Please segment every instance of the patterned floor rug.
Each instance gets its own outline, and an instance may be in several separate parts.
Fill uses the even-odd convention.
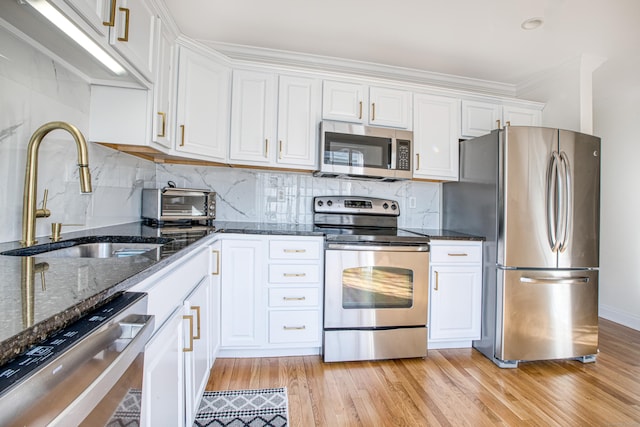
[[[194,425],[198,427],[283,427],[288,425],[288,402],[287,391],[285,387],[269,389],[205,392],[200,404]]]
[[[284,427],[288,425],[288,404],[287,389],[282,388],[228,391],[205,391],[196,416],[194,427]],[[138,427],[141,398],[141,391],[131,388],[106,426],[111,427]]]

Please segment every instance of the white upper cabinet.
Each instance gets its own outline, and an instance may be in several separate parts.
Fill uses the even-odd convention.
[[[458,152],[458,144],[460,124],[460,103],[459,99],[423,94],[414,94],[414,147],[415,157],[413,174],[414,178],[437,180],[457,180],[459,159]]]
[[[154,98],[153,127],[152,140],[157,143],[169,149],[173,147],[175,116],[173,116],[174,108],[175,70],[175,37],[168,31],[166,26],[159,22],[158,41],[156,51]]]
[[[233,78],[231,117],[230,163],[299,169],[314,169],[317,157],[316,141],[317,137],[316,127],[319,121],[320,84],[318,79],[284,75],[278,76],[274,73],[248,70],[235,70]]]
[[[109,37],[111,45],[121,54],[141,73],[150,80],[153,76],[154,50],[157,17],[151,3],[144,0],[110,0],[117,3],[115,15],[112,20],[113,24]]]
[[[370,87],[364,84],[357,83],[330,81],[323,82],[322,118],[326,120],[334,120],[407,129],[411,129],[411,91],[372,86]]]
[[[109,26],[107,26],[110,20],[110,15],[115,12],[116,3],[115,0],[62,0],[67,4],[73,8],[97,33],[102,35],[106,39],[109,34]],[[55,3],[60,0],[54,0]]]
[[[175,135],[175,150],[180,156],[191,155],[202,156],[207,160],[219,162],[226,162],[227,156],[226,150],[229,138],[229,114],[231,69],[225,65],[219,63],[212,58],[183,46],[179,46],[179,56]]]
[[[522,126],[540,126],[542,117],[541,109],[535,107],[527,108],[485,102],[462,100],[462,130],[461,132],[463,137],[472,137],[481,136],[490,133],[492,130],[500,128],[505,125]]]

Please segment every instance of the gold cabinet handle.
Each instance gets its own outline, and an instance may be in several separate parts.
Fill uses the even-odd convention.
[[[265,139],[265,148],[264,157],[268,157],[268,152],[269,144],[268,139]]]
[[[306,297],[302,296],[304,297],[283,297],[283,300],[286,301],[305,301],[306,299]]]
[[[501,120],[496,120],[497,125],[497,129],[500,130],[501,128]]]
[[[453,257],[465,257],[469,255],[466,253],[448,253],[448,256]]]
[[[439,285],[439,275],[438,271],[434,271],[435,277],[435,282],[434,291],[438,291]]]
[[[372,116],[371,121],[375,121],[375,114],[376,112],[375,103],[376,102],[372,103]]]
[[[281,140],[279,140],[279,156],[278,154],[279,159],[282,159],[282,154],[283,144]]]
[[[416,155],[416,170],[419,170],[420,168],[420,155],[418,152]]]
[[[180,125],[181,131],[181,141],[179,146],[182,147],[185,145],[185,125]]]
[[[305,330],[306,328],[306,326],[305,325],[297,326],[285,326],[287,325],[283,326],[283,330]]]
[[[115,24],[116,4],[116,0],[111,0],[110,7],[109,21],[104,21],[103,24],[104,26],[113,27]]]
[[[215,272],[212,272],[212,275],[219,275],[220,273],[220,251],[218,250],[212,250],[212,253],[215,254],[216,258],[216,268]]]
[[[286,253],[305,253],[306,251],[306,249],[284,249],[283,252]]]
[[[286,277],[305,277],[306,275],[306,273],[284,273],[283,276]]]
[[[511,126],[511,125],[510,121],[506,121],[506,125],[504,126]]]
[[[157,116],[158,114],[161,118],[162,119],[161,124],[161,132],[156,134],[159,137],[165,137],[166,125],[166,113],[162,112],[157,112]]]
[[[359,103],[359,119],[362,119],[363,111],[363,103],[361,100]]]
[[[185,348],[183,348],[183,352],[192,352],[193,350],[193,341],[194,339],[193,334],[194,324],[193,319],[193,315],[183,315],[183,320],[189,320],[189,346]]]
[[[199,306],[193,306],[190,308],[196,312],[196,335],[192,337],[195,340],[199,340],[201,337],[201,307]]]
[[[120,11],[125,13],[125,24],[124,37],[118,37],[118,41],[124,42],[128,42],[129,26],[130,11],[129,8],[125,8],[121,7],[119,9]]]

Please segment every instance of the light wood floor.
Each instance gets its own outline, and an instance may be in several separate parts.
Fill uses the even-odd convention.
[[[585,364],[575,361],[521,362],[518,369],[500,369],[478,352],[472,349],[430,350],[427,358],[369,362],[323,363],[319,356],[251,359],[218,359],[212,370],[207,390],[268,388],[286,386],[288,391],[290,425],[295,427],[318,426],[485,426],[640,426],[640,332],[600,318],[600,352],[595,363]]]

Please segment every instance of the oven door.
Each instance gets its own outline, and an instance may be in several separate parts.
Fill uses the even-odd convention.
[[[325,329],[383,328],[398,327],[425,326],[427,322],[428,282],[429,258],[428,245],[408,246],[376,246],[361,244],[332,244],[328,245],[325,254]]]

